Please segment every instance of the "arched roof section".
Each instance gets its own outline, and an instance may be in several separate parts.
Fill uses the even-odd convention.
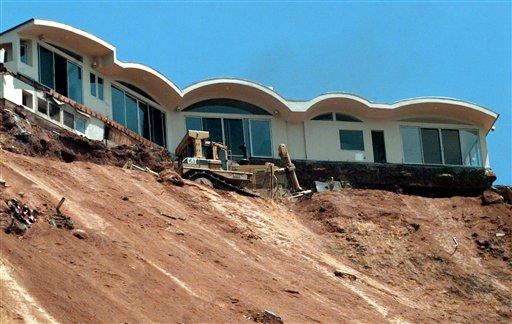
[[[429,97],[415,98],[403,100],[390,104],[374,103],[360,97],[349,94],[326,94],[317,97],[309,101],[307,106],[303,108],[306,120],[325,112],[339,112],[348,114],[362,118],[398,120],[400,119],[424,117],[432,117],[443,118],[447,120],[455,120],[464,123],[468,123],[480,126],[488,132],[499,115],[489,109],[467,102],[450,98]]]
[[[14,28],[22,35],[26,35],[38,37],[43,40],[48,40],[63,47],[71,49],[82,55],[87,55],[92,58],[96,69],[106,76],[131,83],[142,89],[153,96],[158,103],[167,108],[173,109],[181,98],[181,91],[168,79],[160,73],[144,64],[123,62],[117,59],[116,54],[116,50],[114,46],[99,38],[82,30],[58,22],[36,19],[32,19]]]
[[[156,70],[142,64],[123,62],[117,59],[115,47],[101,39],[84,31],[58,22],[36,19],[32,19],[1,33],[3,34],[14,31],[22,35],[34,36],[91,57],[94,68],[107,77],[130,83],[148,93],[164,107],[170,109],[183,108],[203,100],[222,98],[240,100],[260,107],[291,122],[300,122],[325,112],[337,112],[352,115],[361,119],[377,119],[400,120],[411,118],[435,118],[458,121],[475,125],[489,131],[499,115],[483,107],[456,99],[433,97],[408,99],[389,104],[374,103],[356,95],[344,93],[333,93],[323,94],[308,101],[299,101],[287,100],[270,88],[247,80],[224,78],[201,81],[192,85],[181,91],[168,79]]]
[[[246,102],[259,107],[267,111],[272,115],[279,115],[287,119],[291,112],[285,99],[269,88],[253,82],[237,79],[224,78],[220,79],[213,79],[195,83],[184,89],[183,94],[183,98],[179,105],[179,110],[184,109],[191,105],[205,100],[221,98],[232,99]]]

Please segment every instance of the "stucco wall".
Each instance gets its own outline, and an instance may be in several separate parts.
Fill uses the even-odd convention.
[[[38,44],[62,56],[81,67],[83,84],[82,83],[83,104],[88,107],[108,117],[112,117],[111,96],[111,84],[115,85],[131,95],[165,112],[167,129],[166,130],[167,147],[172,153],[185,133],[185,116],[200,116],[205,117],[269,119],[271,123],[272,156],[278,158],[277,146],[282,142],[287,145],[294,159],[321,160],[321,161],[374,162],[371,134],[372,130],[384,131],[387,163],[403,163],[403,153],[400,126],[412,126],[434,128],[479,129],[480,147],[483,165],[489,167],[489,162],[484,128],[475,126],[458,124],[403,122],[396,119],[401,110],[397,110],[395,115],[385,115],[390,109],[379,109],[365,114],[362,122],[315,121],[310,119],[315,114],[327,111],[333,107],[337,111],[356,115],[368,107],[359,100],[339,99],[317,103],[317,110],[305,111],[306,103],[294,103],[281,98],[278,106],[288,105],[297,110],[292,112],[275,109],[277,95],[262,94],[262,90],[255,90],[254,85],[235,86],[238,81],[230,87],[220,83],[201,95],[211,98],[222,98],[229,94],[242,100],[247,96],[247,101],[256,100],[273,115],[212,114],[175,111],[176,107],[164,107],[117,83],[115,77],[107,77],[92,67],[93,58],[80,52],[84,60],[80,62],[47,42],[66,48],[58,39],[40,39],[34,36],[26,37],[14,30],[3,35],[1,43],[12,43],[13,59],[5,65],[11,71],[23,74],[35,80],[39,80]],[[39,95],[29,86],[10,76],[2,76],[2,96],[17,104],[22,104],[22,89],[33,95],[32,107],[36,107],[35,99]],[[359,151],[342,150],[340,146],[339,129],[348,130],[362,130],[364,138],[364,150]],[[90,72],[104,79],[104,101],[91,95],[89,77]],[[103,139],[104,127],[100,121],[90,118],[85,135],[94,139]],[[30,42],[30,49],[31,64],[26,64],[20,61],[20,37]],[[467,112],[463,106],[454,106],[449,109],[443,106],[435,108],[438,114],[442,112],[451,114],[456,107],[459,112]],[[100,57],[100,66],[114,61],[114,53]],[[118,75],[114,70],[102,69],[107,75]],[[302,122],[299,118],[290,118],[301,113],[306,120]],[[139,70],[135,70],[132,80],[137,80]],[[469,113],[476,114],[475,109],[466,108]],[[198,98],[190,94],[188,99],[193,101]],[[144,84],[141,77],[140,84]]]

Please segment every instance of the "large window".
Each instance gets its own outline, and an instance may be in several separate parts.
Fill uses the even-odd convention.
[[[60,55],[49,50],[39,45],[39,81],[43,84],[53,89],[59,93],[77,102],[82,103],[83,101],[82,84],[82,71],[81,67]]]
[[[272,150],[270,120],[264,119],[242,118],[246,116],[223,118],[220,114],[247,115],[270,115],[269,111],[249,103],[237,100],[224,98],[218,98],[203,101],[193,104],[183,110],[196,113],[206,113],[200,117],[190,116],[186,116],[186,126],[187,130],[200,130],[209,131],[211,140],[217,142],[221,142],[227,145],[232,155],[240,157],[248,155],[258,157],[272,157]]]
[[[482,160],[480,151],[479,146],[479,142],[478,131],[474,130],[459,130],[459,136],[461,148],[461,154],[463,165],[474,166],[482,166]]]
[[[233,155],[241,156],[245,154],[243,153],[245,142],[244,143],[243,121],[240,119],[224,119],[224,128],[225,140],[226,144],[230,149]]]
[[[450,129],[443,129],[441,133],[442,135],[442,144],[445,164],[458,165],[462,165],[461,151],[459,135],[459,131]]]
[[[271,136],[270,129],[270,120],[250,120],[250,129],[251,139],[252,155],[258,157],[267,157],[272,156]]]
[[[421,128],[421,136],[423,151],[423,159],[424,163],[431,164],[442,164],[442,158],[440,144],[439,132],[437,129],[433,129]]]
[[[221,142],[227,145],[232,155],[240,157],[245,156],[247,152],[250,156],[261,157],[272,157],[272,151],[271,135],[270,124],[270,120],[226,118],[201,117],[187,116],[185,120],[187,130],[200,130],[209,131],[211,140],[217,142]]]
[[[133,96],[116,87],[112,87],[112,119],[131,130],[161,146],[165,146],[165,114],[156,108],[143,101],[139,100]]]
[[[209,139],[215,142],[224,142],[223,139],[222,120],[219,118],[203,118],[203,130],[209,132]]]
[[[80,67],[68,61],[67,64],[68,95],[67,96],[77,102],[81,103],[83,102],[82,91],[82,72]]]
[[[479,147],[478,132],[474,130],[440,129],[436,128],[401,127],[401,131],[404,159],[404,163],[423,164],[441,164],[454,165],[481,166],[481,155]]]
[[[340,141],[340,145],[342,150],[351,150],[364,151],[364,142],[363,131],[357,130],[339,130]]]
[[[403,147],[404,161],[405,163],[418,164],[422,163],[423,160],[422,157],[420,134],[420,129],[416,127],[403,127],[399,130],[401,130],[402,143]]]

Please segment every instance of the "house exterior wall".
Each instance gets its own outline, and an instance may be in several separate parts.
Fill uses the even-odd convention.
[[[374,162],[371,131],[383,131],[386,151],[387,163],[404,163],[404,155],[402,146],[401,127],[406,126],[446,129],[465,129],[478,130],[479,143],[482,160],[482,166],[489,167],[489,161],[486,142],[486,135],[489,129],[475,123],[443,123],[421,122],[422,115],[414,116],[420,122],[400,121],[401,115],[388,113],[393,110],[374,106],[359,117],[363,122],[352,122],[312,120],[317,110],[320,115],[322,109],[330,109],[334,112],[347,113],[352,116],[367,108],[368,104],[351,96],[341,99],[330,99],[322,105],[322,100],[307,102],[290,102],[280,97],[271,90],[258,85],[253,86],[247,81],[226,81],[227,85],[221,83],[211,85],[191,86],[178,95],[182,97],[175,104],[161,105],[117,82],[117,78],[99,72],[99,70],[116,75],[116,70],[110,66],[116,62],[115,52],[98,57],[92,57],[76,51],[55,39],[48,39],[25,35],[15,29],[2,35],[1,44],[12,43],[12,59],[3,65],[9,70],[39,81],[39,63],[38,46],[45,47],[81,67],[82,73],[82,83],[83,105],[112,119],[112,85],[157,108],[165,113],[166,129],[166,148],[172,153],[186,132],[185,117],[191,116],[244,119],[270,119],[272,158],[278,158],[277,146],[282,143],[286,144],[294,159],[304,160],[351,162]],[[259,106],[270,114],[260,115],[209,113],[182,110],[187,104],[213,98],[228,98],[241,100]],[[37,97],[42,98],[43,94],[27,84],[7,74],[1,74],[0,96],[21,105],[23,101],[23,93],[30,93],[32,102],[26,106],[37,114]],[[363,132],[364,149],[360,151],[341,150],[339,130],[358,130]],[[97,119],[88,116],[85,134],[88,138],[100,140],[104,138],[104,123]],[[104,99],[91,95],[89,76],[91,72],[104,80]],[[30,65],[20,60],[20,40],[29,44]],[[68,49],[82,56],[83,60],[79,61],[48,42],[60,47]],[[138,78],[141,88],[146,89],[145,76]],[[474,121],[478,113],[475,109],[467,108]],[[423,105],[418,111],[425,111]],[[455,116],[460,116],[460,109]]]
[[[107,117],[112,119],[112,105],[111,90],[113,85],[134,97],[148,103],[164,112],[167,110],[157,103],[127,88],[127,87],[104,75],[92,67],[93,63],[93,58],[82,53],[76,52],[77,54],[82,56],[82,62],[77,60],[66,53],[46,42],[37,38],[21,35],[15,32],[11,32],[3,35],[0,43],[11,43],[13,48],[12,59],[4,65],[9,71],[19,73],[33,80],[39,81],[39,62],[38,47],[41,46],[61,56],[80,67],[82,72],[82,92],[83,100],[82,104]],[[43,98],[43,94],[25,83],[9,75],[2,75],[2,82],[3,86],[1,98],[5,98],[18,105],[22,105],[22,91],[32,94],[32,111],[53,123],[57,122],[37,112],[37,98]],[[84,135],[91,139],[98,140],[104,139],[104,125],[100,120],[85,116],[87,119],[86,131]],[[103,100],[91,94],[90,72],[103,79],[104,95]],[[30,54],[30,64],[26,64],[20,60],[20,40],[28,42]],[[57,40],[52,39],[47,41],[64,48],[67,48]],[[56,123],[61,126],[67,128],[60,123]]]

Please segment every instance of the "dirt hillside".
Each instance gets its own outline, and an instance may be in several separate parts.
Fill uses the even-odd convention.
[[[1,257],[0,264],[0,322],[240,322],[263,321],[265,309],[278,315],[286,322],[414,322],[445,321],[468,322],[510,322],[512,317],[512,209],[510,204],[500,203],[483,206],[479,197],[433,199],[369,190],[346,190],[313,195],[313,199],[290,203],[278,203],[205,188],[188,181],[184,188],[156,182],[153,175],[122,168],[79,161],[68,163],[48,158],[25,156],[1,150],[0,178],[5,179],[7,187],[0,186],[2,217],[6,218],[6,201],[14,198],[39,212],[38,219],[23,236],[0,232]],[[60,211],[72,219],[76,228],[86,232],[85,239],[74,236],[72,231],[51,226],[48,221],[61,197],[67,198]]]

